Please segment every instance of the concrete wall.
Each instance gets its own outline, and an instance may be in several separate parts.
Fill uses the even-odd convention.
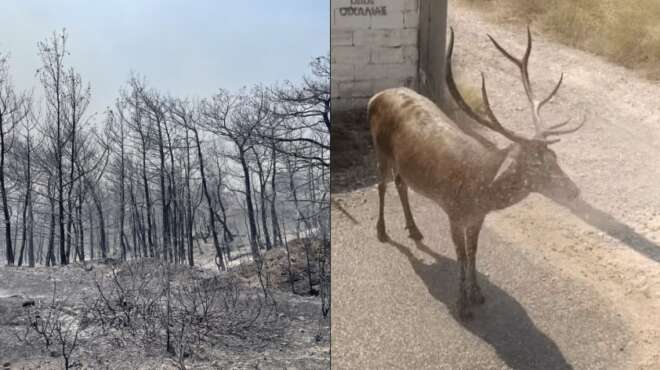
[[[447,0],[420,0],[420,6],[419,37],[418,39],[419,53],[418,90],[420,92],[434,101],[441,107],[446,107],[446,85],[444,76],[445,72],[445,59],[447,24]]]
[[[358,109],[365,109],[367,100],[375,93],[389,87],[407,86],[413,88],[418,88],[418,61],[419,57],[418,44],[420,2],[425,0],[331,0],[331,63],[332,83],[331,87],[333,111],[340,111]]]

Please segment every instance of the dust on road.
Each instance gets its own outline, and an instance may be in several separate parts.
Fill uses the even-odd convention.
[[[463,368],[611,368],[660,369],[660,197],[660,110],[657,99],[660,87],[597,57],[549,41],[536,34],[529,74],[539,94],[550,90],[562,70],[565,74],[564,86],[543,113],[546,121],[551,123],[588,114],[588,123],[582,130],[554,145],[563,169],[583,191],[580,203],[563,206],[535,194],[514,207],[490,215],[481,234],[477,265],[488,303],[475,311],[476,321],[465,324],[455,319],[453,311],[457,288],[454,249],[448,238],[447,221],[441,209],[419,195],[411,194],[413,212],[425,238],[419,246],[407,238],[400,204],[392,184],[386,202],[386,221],[393,244],[382,244],[376,238],[377,197],[373,185],[333,196],[346,212],[333,208],[332,218],[333,252],[333,364],[339,368],[362,366],[374,367]],[[466,81],[478,88],[480,71],[484,71],[489,81],[489,97],[496,114],[507,127],[519,132],[531,132],[530,116],[517,70],[488,43],[487,32],[518,55],[524,46],[525,32],[518,27],[491,23],[472,10],[455,6],[450,13],[450,23],[456,30],[455,65]],[[365,122],[354,122],[356,136],[368,129]],[[502,145],[507,145],[502,138],[486,133]],[[376,167],[368,154],[364,165]]]
[[[441,210],[420,196],[411,194],[411,204],[425,238],[421,244],[408,239],[398,197],[391,191],[386,199],[387,220],[392,243],[379,243],[375,237],[375,189],[336,197],[359,224],[355,225],[339,212],[333,212],[333,230],[344,230],[333,234],[333,308],[332,336],[333,366],[340,368],[500,368],[507,366],[515,369],[610,368],[614,364],[623,364],[629,355],[630,329],[610,304],[582,283],[564,276],[542,259],[529,255],[487,226],[482,232],[478,257],[479,281],[487,300],[485,305],[475,309],[475,320],[464,322],[458,319],[454,309],[457,290],[457,267],[446,219]]]

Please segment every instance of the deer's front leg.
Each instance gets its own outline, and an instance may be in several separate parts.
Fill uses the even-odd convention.
[[[384,204],[387,186],[387,182],[391,179],[392,169],[389,161],[386,156],[379,152],[378,169],[380,177],[380,181],[378,186],[379,204],[379,211],[377,225],[377,236],[380,242],[385,242],[389,241],[389,237],[386,232],[384,216]]]
[[[483,217],[466,228],[466,246],[468,278],[467,282],[468,288],[468,298],[471,303],[478,304],[482,304],[486,301],[477,282],[476,271],[476,256],[478,245],[478,239],[481,228],[483,224]]]
[[[405,181],[397,174],[395,178],[395,183],[402,205],[406,222],[406,228],[409,232],[409,237],[414,240],[418,241],[423,239],[423,236],[415,224],[413,216],[410,207],[408,197],[408,187]]]
[[[462,225],[455,223],[457,222],[450,221],[452,238],[455,246],[459,271],[459,290],[457,302],[457,309],[458,315],[461,320],[467,320],[472,318],[472,312],[470,311],[466,281],[466,268],[467,263],[465,243],[466,241],[466,228]]]
[[[385,227],[384,214],[384,203],[387,184],[385,181],[380,181],[382,182],[378,185],[379,199],[379,212],[377,224],[377,234],[379,241],[383,242],[387,242],[389,240],[389,236],[387,235]]]

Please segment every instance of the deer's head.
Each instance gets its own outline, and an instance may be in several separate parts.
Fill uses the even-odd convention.
[[[552,99],[557,92],[563,80],[563,74],[549,95],[541,101],[535,97],[528,74],[528,64],[532,46],[531,32],[528,27],[527,31],[528,37],[527,48],[522,59],[516,58],[499,45],[490,35],[488,36],[497,49],[520,69],[524,89],[530,104],[535,132],[533,137],[527,138],[520,135],[503,127],[495,115],[489,102],[484,74],[482,72],[482,97],[486,114],[485,116],[476,112],[467,104],[457,88],[452,71],[451,61],[453,50],[454,32],[451,28],[446,67],[446,77],[448,89],[458,105],[466,114],[479,123],[501,134],[514,143],[507,149],[505,158],[491,181],[491,184],[501,181],[513,181],[521,184],[523,190],[540,193],[554,199],[569,200],[579,196],[579,189],[560,167],[555,152],[549,147],[560,140],[558,136],[574,132],[581,128],[586,121],[586,117],[575,127],[568,129],[561,129],[571,121],[569,120],[550,126],[544,125],[541,119],[540,112],[541,108]]]

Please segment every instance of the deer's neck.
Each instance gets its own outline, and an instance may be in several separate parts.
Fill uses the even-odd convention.
[[[501,178],[494,182],[493,180],[498,171],[506,159],[512,148],[511,146],[504,149],[493,148],[488,150],[485,156],[482,176],[479,176],[480,182],[475,199],[481,209],[486,212],[506,208],[519,202],[529,195],[529,187],[524,175],[519,164],[515,164],[511,170],[506,172]]]

